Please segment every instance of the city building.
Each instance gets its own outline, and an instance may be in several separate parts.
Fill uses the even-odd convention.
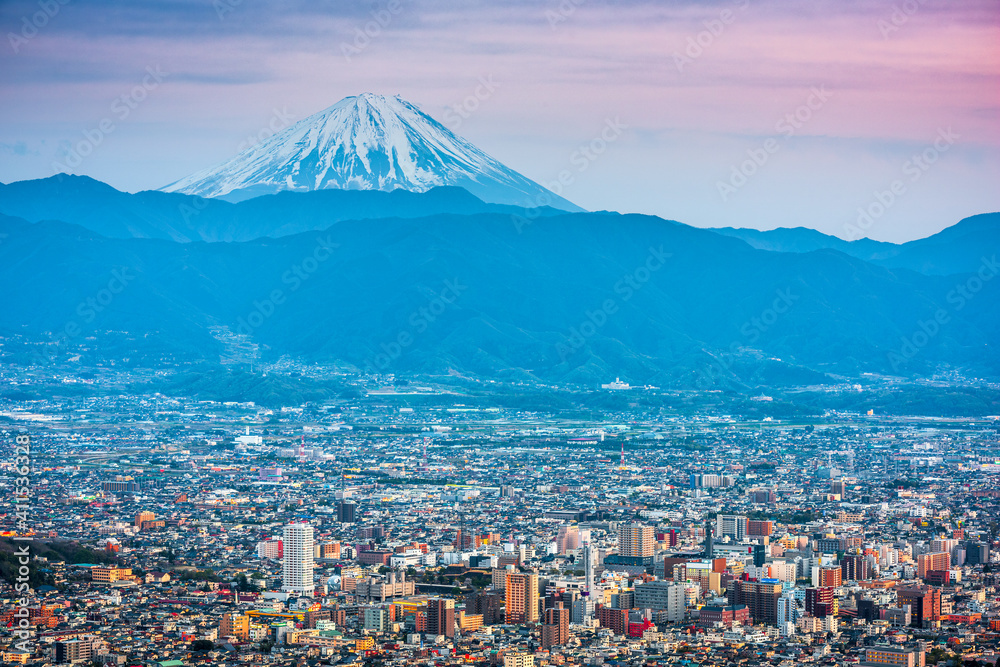
[[[627,558],[645,558],[652,557],[655,549],[655,532],[654,527],[638,523],[628,523],[619,525],[618,532],[618,555]]]
[[[453,599],[435,598],[428,601],[427,606],[427,633],[433,635],[441,635],[449,637],[454,637],[455,631],[455,608]]]
[[[915,586],[897,589],[897,602],[900,606],[909,605],[911,610],[911,626],[923,628],[930,628],[935,626],[940,619],[941,611],[941,590],[928,586]]]
[[[518,624],[537,623],[539,619],[539,576],[535,573],[516,573],[508,570],[506,577],[505,588],[505,615],[507,624]]]
[[[296,595],[309,596],[314,595],[314,529],[308,522],[298,522],[286,525],[283,532],[282,583],[282,590]]]
[[[545,617],[541,632],[542,644],[542,649],[548,649],[554,646],[562,645],[567,643],[569,639],[570,610],[564,607],[562,602],[557,602],[555,607],[551,608],[545,610]]]

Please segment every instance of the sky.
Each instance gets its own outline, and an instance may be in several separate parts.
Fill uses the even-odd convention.
[[[654,214],[700,227],[809,227],[835,236],[903,242],[935,233],[969,215],[1000,210],[1000,4],[993,0],[728,0],[717,2],[394,0],[369,2],[300,0],[182,0],[135,2],[95,0],[5,0],[0,3],[0,182],[42,178],[62,171],[85,174],[125,191],[152,190],[231,157],[250,144],[347,96],[367,92],[402,96],[507,165],[546,186],[569,170],[557,192],[586,209]]]

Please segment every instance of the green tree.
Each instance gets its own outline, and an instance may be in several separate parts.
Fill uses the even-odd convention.
[[[194,641],[191,645],[191,649],[196,652],[200,652],[212,650],[215,646],[213,642],[209,640],[205,639],[201,639]]]

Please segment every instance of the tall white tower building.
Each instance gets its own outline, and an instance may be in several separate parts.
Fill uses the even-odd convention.
[[[594,589],[594,566],[595,556],[594,551],[589,542],[583,545],[583,555],[585,575],[585,587],[587,592],[593,597],[596,592]]]
[[[282,590],[300,596],[314,596],[314,529],[307,521],[285,525],[283,535],[283,583]]]

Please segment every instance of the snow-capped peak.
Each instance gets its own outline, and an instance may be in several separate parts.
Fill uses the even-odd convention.
[[[285,190],[354,189],[423,191],[439,185],[462,186],[485,201],[530,206],[548,205],[567,210],[581,209],[497,161],[402,98],[366,93],[351,97],[302,120],[256,144],[226,162],[198,172],[165,187],[163,191],[239,199]]]

